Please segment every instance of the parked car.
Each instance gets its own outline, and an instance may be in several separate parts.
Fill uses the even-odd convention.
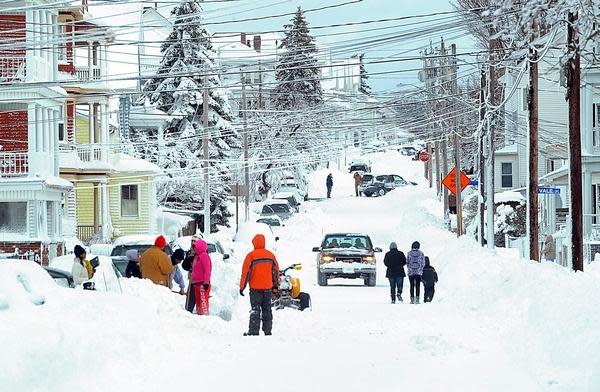
[[[111,257],[105,256],[98,256],[87,254],[87,258],[95,267],[94,277],[83,284],[91,285],[96,290],[114,292],[121,292],[119,278],[125,276],[124,269],[121,271]],[[74,257],[73,253],[53,258],[49,263],[49,267],[70,274],[71,273]]]
[[[364,194],[364,190],[368,187],[372,185],[375,180],[375,175],[373,174],[366,174],[366,173],[362,175],[362,178],[358,188],[359,194]]]
[[[413,156],[417,154],[419,150],[416,148],[412,146],[404,146],[399,149],[399,152],[403,155],[409,156]]]
[[[75,284],[73,278],[72,273],[60,269],[47,266],[43,267],[59,286],[69,288],[74,288]]]
[[[115,240],[113,244],[114,245],[110,256],[113,262],[118,269],[122,276],[126,276],[125,272],[128,262],[126,255],[126,251],[133,249],[137,250],[139,255],[140,255],[152,246],[153,246],[156,238],[158,234],[154,235],[129,235],[120,237]],[[168,256],[172,254],[172,249],[169,243],[165,248],[165,252]]]
[[[301,184],[292,176],[288,176],[282,180],[279,187],[278,192],[296,192],[304,201],[308,201],[308,192],[307,188],[305,184]]]
[[[270,215],[272,216],[267,216],[261,217],[255,221],[258,223],[263,223],[268,225],[272,228],[271,229],[280,227],[285,226],[279,217],[275,215]]]
[[[398,175],[377,175],[372,183],[364,188],[362,192],[366,197],[373,196],[383,196],[388,192],[398,187],[401,187],[409,185],[416,185],[416,183],[410,181],[406,181],[405,179]]]
[[[320,246],[312,249],[313,252],[318,252],[317,261],[317,281],[320,286],[327,286],[329,278],[342,278],[355,279],[362,278],[367,286],[376,286],[376,263],[375,252],[382,252],[381,248],[374,247],[370,238],[368,235],[359,233],[333,233],[325,235]]]
[[[272,199],[279,200],[286,200],[290,206],[294,209],[295,212],[299,212],[300,200],[300,198],[297,192],[289,192],[279,191],[272,196]]]
[[[370,173],[371,171],[371,164],[369,161],[361,160],[352,160],[349,166],[349,173],[359,172],[362,176],[363,173]]]
[[[289,218],[292,216],[293,212],[292,208],[286,200],[276,200],[272,199],[264,202],[261,211],[261,216],[275,215],[284,220]]]

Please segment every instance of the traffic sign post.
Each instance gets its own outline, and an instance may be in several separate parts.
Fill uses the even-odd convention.
[[[423,162],[427,162],[428,161],[430,157],[429,158],[429,154],[426,150],[422,150],[419,155],[419,159]]]

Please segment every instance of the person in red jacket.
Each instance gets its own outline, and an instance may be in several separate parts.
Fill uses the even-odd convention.
[[[191,277],[195,293],[195,297],[197,312],[200,315],[209,315],[209,296],[211,287],[210,283],[212,266],[212,262],[208,253],[207,252],[208,247],[206,242],[199,239],[194,244],[196,255],[193,262]]]
[[[248,336],[259,335],[261,320],[262,318],[262,328],[265,335],[272,335],[272,314],[271,307],[272,291],[278,289],[279,285],[279,268],[278,263],[274,254],[265,248],[265,238],[263,234],[259,234],[254,237],[252,241],[254,248],[246,257],[243,264],[240,282],[240,295],[244,296],[244,290],[247,284],[250,288],[250,300],[251,308],[248,332],[243,335]]]

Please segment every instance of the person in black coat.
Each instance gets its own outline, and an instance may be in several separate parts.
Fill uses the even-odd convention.
[[[139,261],[139,255],[137,249],[131,249],[126,251],[126,255],[128,262],[126,269],[126,277],[129,278],[133,277],[137,278],[142,279],[142,275],[140,270]]]
[[[435,285],[438,281],[438,276],[435,268],[430,265],[429,257],[425,256],[425,265],[423,269],[423,273],[421,279],[423,283],[424,287],[424,302],[431,302],[434,296],[435,289]]]
[[[391,302],[392,304],[396,302],[396,298],[402,303],[402,296],[401,298],[404,277],[406,276],[404,269],[406,262],[406,258],[403,252],[399,251],[395,242],[390,242],[390,250],[385,254],[384,263],[387,268],[386,275],[390,282],[390,286]]]

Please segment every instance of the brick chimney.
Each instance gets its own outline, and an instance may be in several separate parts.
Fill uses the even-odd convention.
[[[254,35],[253,42],[253,44],[255,51],[260,52],[261,52],[261,36],[259,35]]]
[[[241,33],[241,43],[245,45],[246,43],[246,33]]]

